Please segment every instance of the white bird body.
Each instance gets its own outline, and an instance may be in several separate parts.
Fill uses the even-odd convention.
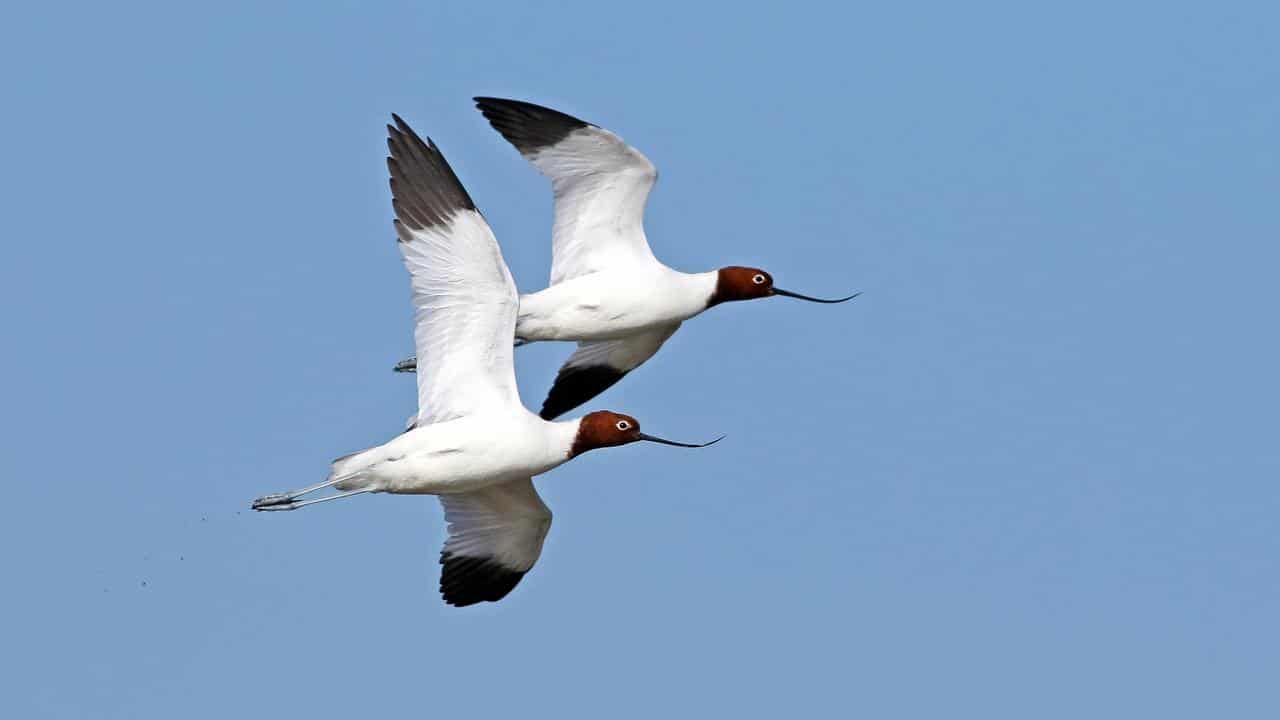
[[[729,267],[705,273],[682,273],[656,260],[642,226],[648,196],[658,177],[653,163],[613,132],[551,109],[519,101],[479,97],[476,104],[495,129],[551,181],[554,197],[550,287],[521,297],[516,334],[517,342],[578,341],[579,348],[562,366],[539,414],[545,419],[553,419],[601,393],[654,355],[683,322],[722,302],[782,295],[820,302],[842,302],[813,298],[774,288],[771,275],[755,268]],[[411,370],[415,363],[411,359],[397,364],[396,370]]]
[[[580,420],[547,422],[520,406],[512,411],[491,411],[473,414],[444,422],[418,426],[381,445],[335,460],[329,478],[337,481],[336,488],[345,491],[366,488],[372,491],[408,494],[444,494],[468,492],[545,473],[570,459]]]
[[[706,309],[716,287],[717,272],[691,274],[676,271],[654,260],[624,269],[604,270],[562,282],[538,292],[522,295],[515,333],[517,338],[526,341],[562,340],[586,341],[616,340],[690,319]]]

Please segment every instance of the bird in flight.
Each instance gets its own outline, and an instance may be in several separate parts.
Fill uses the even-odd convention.
[[[514,344],[542,341],[577,341],[578,347],[560,369],[539,413],[543,419],[553,419],[597,396],[654,355],[683,322],[720,303],[780,296],[822,303],[843,303],[861,293],[831,300],[812,297],[775,287],[772,274],[758,268],[731,266],[705,273],[684,273],[669,268],[654,257],[643,229],[643,213],[648,196],[657,178],[656,168],[644,155],[610,131],[555,110],[525,102],[477,96],[476,105],[494,128],[552,182],[554,198],[553,256],[549,288],[520,297]],[[416,356],[397,363],[396,371],[413,372],[417,366]]]
[[[601,410],[571,421],[549,422],[528,411],[519,400],[513,365],[513,339],[519,303],[515,287],[492,231],[434,143],[422,140],[402,119],[393,115],[395,126],[388,126],[389,168],[398,245],[411,278],[418,358],[418,413],[413,427],[385,444],[334,460],[328,479],[309,488],[257,498],[251,507],[261,511],[282,511],[369,492],[438,495],[450,532],[442,552],[440,589],[445,602],[459,607],[504,598],[536,563],[553,516],[536,491],[531,479],[588,451],[642,441],[687,447],[711,445],[675,442],[643,433],[635,417]],[[336,493],[302,499],[329,486]]]

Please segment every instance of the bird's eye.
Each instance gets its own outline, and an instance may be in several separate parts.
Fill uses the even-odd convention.
[[[760,285],[766,283],[766,277],[762,274],[755,274],[752,279],[753,283]]]
[[[625,420],[621,420],[616,423],[616,428],[620,431],[626,431],[631,428],[631,424]]]

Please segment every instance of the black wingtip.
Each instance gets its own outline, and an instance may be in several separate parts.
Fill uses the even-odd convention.
[[[560,370],[539,413],[540,418],[549,421],[576,408],[600,394],[623,378],[628,372],[606,365],[593,365],[582,367],[565,367]]]
[[[387,126],[389,156],[387,160],[393,194],[393,207],[400,222],[411,230],[445,224],[458,212],[464,210],[476,210],[476,206],[441,152],[428,137],[425,141],[401,118],[393,112],[392,117],[398,127]]]
[[[461,556],[446,552],[441,554],[440,561],[442,568],[440,590],[442,597],[447,604],[458,607],[463,607],[483,602],[495,602],[502,599],[514,589],[527,572],[509,569],[490,558]]]
[[[575,130],[592,126],[592,124],[570,115],[542,106],[522,101],[482,96],[473,97],[477,107],[495,129],[524,155],[534,154],[542,149],[558,143]]]

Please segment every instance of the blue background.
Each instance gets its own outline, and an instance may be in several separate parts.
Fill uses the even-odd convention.
[[[10,4],[0,14],[5,261],[0,267],[4,573],[0,710],[9,718],[600,716],[1134,717],[1275,717],[1280,708],[1280,493],[1275,279],[1280,233],[1280,64],[1274,3],[931,3],[701,6],[693,3],[227,3]],[[248,512],[251,497],[321,480],[332,457],[387,440],[414,409],[413,381],[388,369],[412,348],[408,284],[391,233],[383,125],[393,110],[439,143],[491,223],[522,291],[543,288],[549,267],[550,188],[470,107],[476,93],[535,100],[616,130],[661,168],[646,224],[657,256],[681,270],[759,264],[787,288],[826,296],[863,289],[864,297],[836,308],[774,299],[719,308],[688,324],[653,362],[591,405],[634,413],[651,432],[692,440],[728,433],[715,449],[684,451],[645,444],[587,455],[539,480],[556,518],[542,561],[504,603],[460,610],[443,606],[436,590],[442,520],[434,498],[364,497],[280,516]],[[517,367],[526,404],[539,404],[568,346],[522,348]]]

